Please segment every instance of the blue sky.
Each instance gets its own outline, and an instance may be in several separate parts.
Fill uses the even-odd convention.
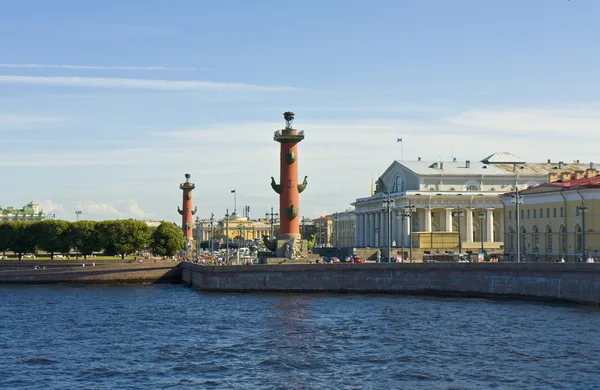
[[[299,152],[300,174],[308,176],[309,185],[302,195],[301,213],[310,218],[346,209],[354,199],[368,195],[371,177],[383,172],[401,154],[396,138],[403,137],[404,159],[452,158],[477,160],[497,151],[507,151],[531,161],[560,160],[598,161],[595,145],[600,139],[598,24],[600,2],[593,0],[537,0],[301,1],[52,1],[15,1],[0,2],[0,174],[3,179],[0,206],[20,206],[33,199],[59,218],[73,220],[78,208],[87,219],[144,218],[180,221],[176,209],[182,199],[178,186],[187,171],[196,184],[195,199],[201,219],[234,208],[230,189],[237,189],[238,209],[250,204],[252,217],[258,217],[279,203],[269,184],[271,175],[278,179],[278,144],[272,140],[273,132],[283,126],[282,112],[291,110],[296,113],[295,127],[307,132]]]

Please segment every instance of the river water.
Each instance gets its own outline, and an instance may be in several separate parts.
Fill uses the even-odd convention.
[[[0,389],[139,389],[162,388],[187,389],[468,389],[600,389],[600,308],[531,301],[372,295],[229,294],[202,293],[179,285],[117,285],[113,286],[0,286]]]

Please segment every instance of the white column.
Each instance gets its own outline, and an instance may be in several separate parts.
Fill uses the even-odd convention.
[[[426,207],[424,210],[425,214],[425,231],[428,232],[432,232],[431,209],[430,207]]]
[[[466,242],[470,242],[469,243],[473,242],[473,211],[470,207],[465,209],[466,223]]]
[[[362,246],[368,246],[367,242],[369,242],[368,238],[367,233],[369,230],[369,214],[365,213],[363,213],[363,229],[361,233],[362,235]]]
[[[493,242],[494,232],[494,220],[493,213],[494,209],[492,208],[488,208],[487,211],[487,229],[486,242]]]
[[[394,223],[394,228],[392,231],[394,234],[394,238],[393,236],[392,241],[396,241],[396,246],[400,246],[400,235],[401,231],[400,226],[401,221],[400,220],[400,214],[401,210],[397,209],[393,209],[395,210],[392,210],[392,216]]]
[[[410,245],[409,241],[410,225],[411,220],[409,216],[405,216],[407,217],[404,217],[403,226],[403,236],[404,234],[403,241],[405,246],[409,247]]]
[[[370,213],[367,213],[367,231],[366,233],[367,237],[367,241],[364,246],[373,246],[373,213],[368,212]]]
[[[453,209],[451,208],[446,208],[446,213],[445,217],[446,225],[446,232],[452,232],[453,230],[453,226],[452,213]]]

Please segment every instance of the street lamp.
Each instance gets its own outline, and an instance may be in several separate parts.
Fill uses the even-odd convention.
[[[279,213],[274,213],[273,208],[274,207],[271,207],[271,211],[269,214],[267,211],[266,216],[267,219],[271,218],[270,219],[270,238],[271,240],[274,239],[274,217],[279,215],[277,214]]]
[[[302,239],[306,238],[305,227],[305,223],[306,219],[303,215],[302,218],[302,223],[301,228],[302,226],[301,237]]]
[[[215,255],[214,254],[214,248],[213,244],[214,240],[214,231],[213,227],[214,221],[214,213],[211,213],[211,216],[209,220],[210,224],[210,244],[211,256]]]
[[[462,247],[461,228],[460,218],[463,214],[463,212],[464,211],[460,210],[460,206],[458,206],[458,210],[454,211],[452,211],[452,215],[454,218],[454,216],[458,217],[458,240],[459,252],[459,256],[463,255],[462,254]]]
[[[229,259],[229,216],[228,209],[226,209],[225,219],[226,223],[226,238],[225,236],[226,242],[226,263]]]
[[[202,223],[200,220],[199,216],[196,216],[195,225],[196,223],[196,252],[197,256],[199,254],[200,246],[200,227]]]
[[[334,216],[333,221],[334,219],[333,227],[335,235],[335,241],[336,253],[336,257],[340,258],[339,257],[339,236],[338,232],[339,228],[339,217],[338,213],[335,213]]]
[[[80,220],[79,219],[79,217],[82,213],[82,211],[81,210],[77,210],[75,211],[76,217],[76,221]]]
[[[411,205],[409,199],[409,205],[405,206],[404,207],[404,217],[409,219],[408,220],[408,226],[409,230],[408,232],[410,247],[409,257],[411,262],[413,261],[412,254],[413,250],[412,229],[412,215],[415,211],[415,206]],[[403,236],[403,240],[404,242],[404,238]]]
[[[587,252],[586,243],[586,219],[585,215],[587,211],[587,207],[583,201],[582,202],[582,206],[578,206],[577,208],[579,212],[582,216],[582,246],[583,260],[586,261],[587,259],[586,250]]]
[[[480,224],[480,231],[481,249],[481,253],[483,257],[484,255],[484,243],[483,230],[483,226],[485,215],[483,212],[483,210],[481,210],[479,214]]]
[[[391,228],[392,224],[391,223],[391,209],[393,208],[394,204],[394,200],[391,200],[390,194],[391,193],[387,192],[387,200],[384,200],[382,204],[384,209],[385,211],[386,209],[387,217],[387,235],[388,257],[388,262],[391,262],[391,239],[392,235]]]
[[[518,187],[515,186],[516,190],[514,195],[510,201],[515,204],[516,222],[516,248],[517,262],[521,262],[520,237],[520,223],[519,204],[522,204],[524,198],[519,193]]]

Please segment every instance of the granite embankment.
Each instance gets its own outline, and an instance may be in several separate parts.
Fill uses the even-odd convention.
[[[203,266],[182,262],[182,282],[203,291],[268,292],[326,292],[349,293],[382,293],[473,296],[480,297],[496,296],[533,298],[553,300],[562,300],[587,304],[600,305],[600,264],[571,263],[488,263],[418,264],[414,263],[346,264],[255,265],[234,267],[222,266]]]
[[[2,260],[0,264],[0,284],[43,284],[76,283],[88,284],[97,283],[179,283],[181,279],[181,269],[178,262],[162,260],[152,260],[141,263],[114,260],[102,261],[95,261],[91,260],[83,261],[68,260],[64,261],[12,261]]]

